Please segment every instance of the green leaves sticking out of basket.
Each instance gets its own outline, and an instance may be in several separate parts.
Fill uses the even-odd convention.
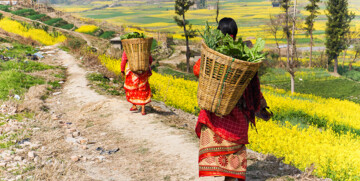
[[[225,55],[245,61],[252,62],[259,62],[264,59],[266,54],[262,52],[265,45],[265,41],[260,38],[258,38],[253,48],[249,48],[243,41],[241,37],[237,40],[234,40],[231,36],[227,34],[225,35],[219,30],[214,27],[209,26],[207,21],[203,33],[199,32],[203,39],[206,45],[210,48],[216,51]]]

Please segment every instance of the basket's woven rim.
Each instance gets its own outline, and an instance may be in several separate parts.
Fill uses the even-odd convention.
[[[226,61],[221,61],[221,63],[226,64],[230,63],[228,61],[228,60],[232,61],[233,57],[228,56],[214,50],[208,47],[204,41],[202,41],[202,47],[207,51],[210,53],[220,57]],[[232,67],[231,65],[232,68],[234,64],[247,64],[249,66],[256,66],[254,65],[260,66],[262,63],[262,61],[258,62],[251,62],[245,61],[238,59],[235,58],[235,62],[234,60]]]
[[[134,38],[121,40],[122,43],[126,43],[130,44],[133,43],[146,41],[150,39],[151,39],[152,41],[153,37],[148,37],[144,38]]]

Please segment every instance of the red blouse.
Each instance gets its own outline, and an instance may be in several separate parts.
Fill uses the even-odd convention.
[[[205,110],[201,110],[198,117],[198,121],[195,130],[198,137],[200,137],[201,131],[201,125],[203,124],[207,126],[218,135],[227,140],[233,142],[240,144],[248,144],[248,132],[249,122],[255,125],[255,112],[260,111],[260,101],[263,97],[260,88],[260,84],[258,76],[256,74],[247,87],[242,96],[243,101],[247,105],[243,108],[240,108],[237,106],[232,110],[230,114],[222,117],[218,117],[213,113],[209,111]],[[201,59],[199,59],[193,68],[193,72],[197,77],[199,76]]]

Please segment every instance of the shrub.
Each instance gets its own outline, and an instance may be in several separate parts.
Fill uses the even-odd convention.
[[[85,33],[91,34],[92,33],[98,30],[100,28],[94,25],[84,25],[82,26],[76,30],[76,32]]]
[[[76,50],[76,51],[80,49],[85,43],[86,45],[86,41],[84,41],[84,40],[73,37],[70,37],[62,44],[67,47],[71,50]]]
[[[153,50],[157,48],[157,42],[154,38],[153,40],[151,48],[151,50]]]
[[[8,9],[11,7],[7,5],[0,5],[0,10],[7,12],[12,12]]]
[[[32,20],[37,20],[46,16],[45,14],[38,14],[34,15],[28,16],[26,17]]]
[[[67,24],[62,26],[59,28],[68,29],[69,30],[73,28],[74,26],[74,24]]]
[[[115,32],[113,31],[107,31],[105,32],[99,36],[100,38],[109,39],[113,37],[114,37]]]
[[[38,22],[33,22],[32,24],[35,29],[41,29],[42,25]]]
[[[16,11],[11,12],[12,14],[26,17],[29,16],[36,15],[39,13],[32,9],[21,9]]]
[[[44,22],[52,19],[52,18],[48,16],[43,16],[45,17],[41,17],[40,19],[37,19],[42,22]]]
[[[353,71],[349,71],[343,74],[348,78],[356,81],[360,81],[360,72],[355,70],[351,70]]]
[[[53,18],[55,19],[51,19],[44,22],[44,23],[48,25],[52,25],[64,19],[60,18]]]
[[[42,29],[46,32],[50,31],[49,30],[49,26],[44,25],[40,28]]]
[[[180,71],[186,72],[187,70],[187,64],[184,62],[182,62],[176,65],[177,69],[182,70]],[[194,64],[190,63],[190,72],[193,72],[193,68]]]
[[[57,27],[61,27],[64,26],[68,24],[68,22],[64,20],[61,20],[57,22],[52,25],[53,26]]]

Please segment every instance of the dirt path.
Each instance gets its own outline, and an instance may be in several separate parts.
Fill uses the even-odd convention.
[[[101,132],[100,137],[96,142],[101,144],[107,136],[120,138],[125,141],[125,145],[119,145],[109,142],[105,147],[118,147],[123,152],[124,158],[120,155],[117,159],[122,160],[122,163],[111,163],[110,157],[106,163],[108,168],[114,168],[111,174],[115,180],[136,180],[140,179],[151,180],[198,180],[197,176],[198,172],[197,163],[198,149],[195,139],[191,140],[191,136],[183,130],[168,127],[161,123],[162,116],[151,113],[145,116],[138,113],[133,113],[128,110],[131,105],[124,100],[104,96],[99,94],[92,90],[87,86],[86,71],[78,66],[77,62],[72,56],[65,52],[59,51],[58,55],[61,59],[63,66],[67,67],[68,78],[64,87],[61,95],[53,98],[48,101],[48,105],[55,113],[78,127],[81,127],[81,121],[103,119],[98,122],[93,121],[94,126],[90,127],[95,131],[79,130],[89,139],[94,139],[100,136],[96,134]],[[101,175],[108,177],[110,173],[104,175],[102,167],[91,162],[83,162],[78,165],[87,171],[84,172],[93,179],[103,179]],[[86,150],[81,150],[75,149],[66,154],[73,155],[86,155]],[[141,173],[143,169],[150,169],[152,173]],[[144,168],[140,164],[144,164],[149,166],[149,168]],[[100,123],[101,127],[93,128]],[[93,151],[97,146],[88,149]],[[133,150],[139,154],[132,154]],[[130,176],[128,170],[132,170]],[[123,149],[124,147],[129,148],[129,150]],[[131,176],[137,174],[137,176]]]

